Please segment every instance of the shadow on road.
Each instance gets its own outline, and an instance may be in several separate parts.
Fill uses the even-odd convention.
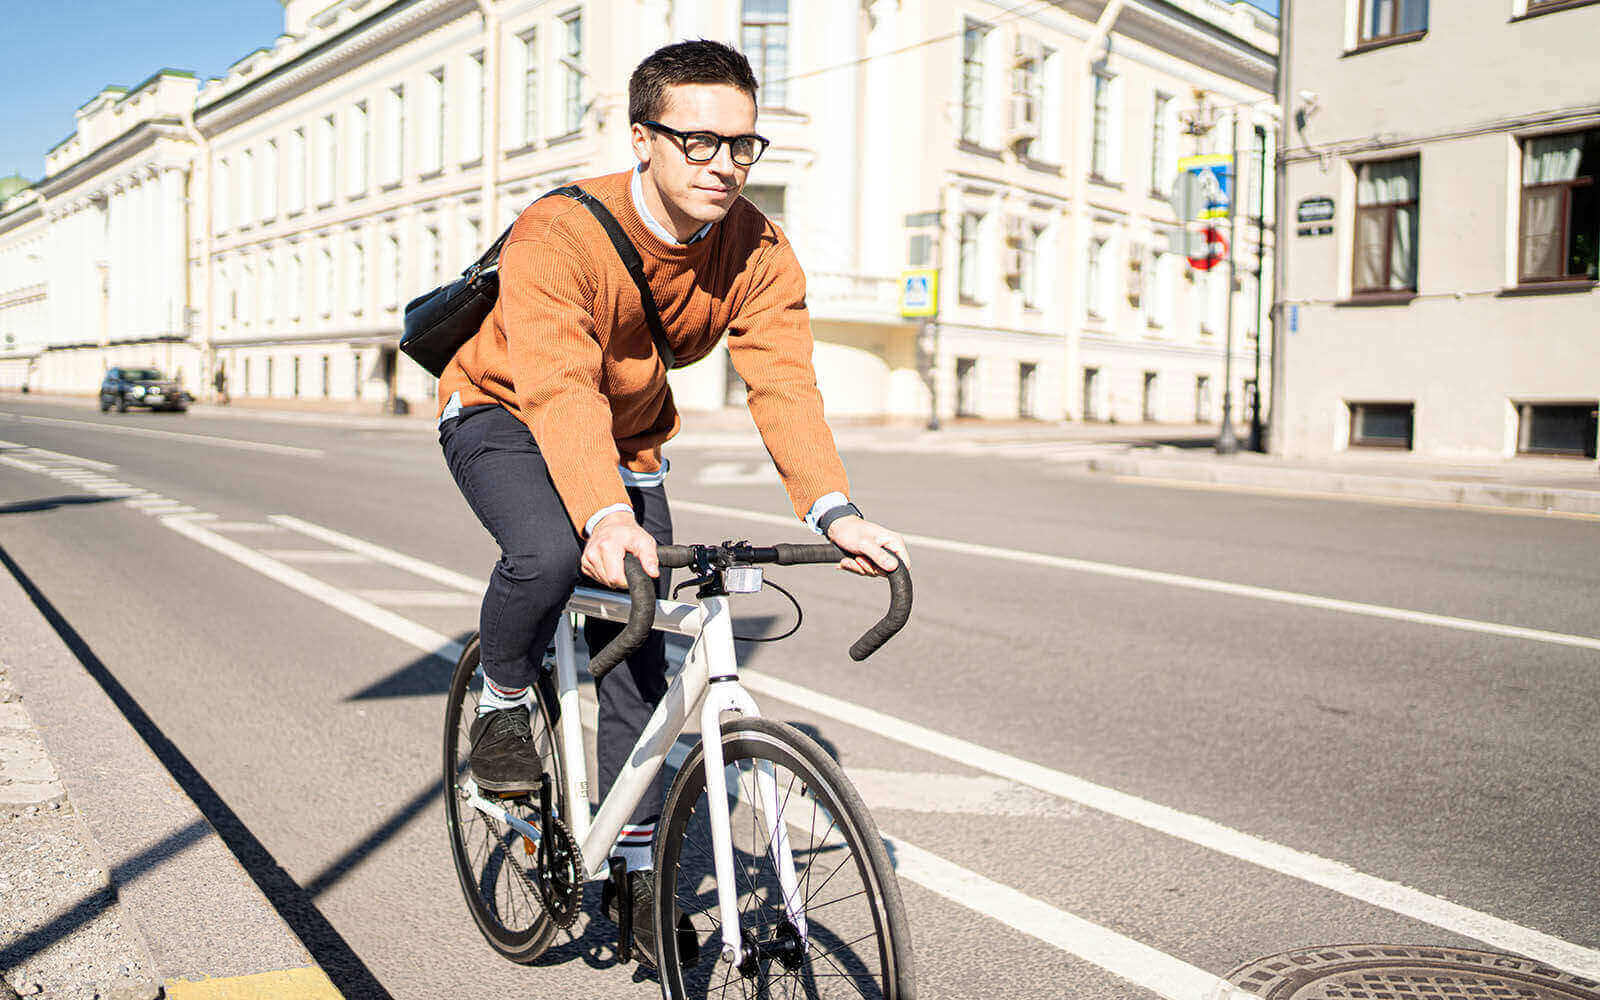
[[[280,916],[346,998],[388,999],[390,995],[301,887],[290,876],[185,755],[160,728],[4,548],[0,546],[0,561],[82,666],[100,686],[177,783],[193,801]]]
[[[400,666],[386,676],[347,696],[346,701],[353,701],[435,695],[443,696],[447,693],[454,664],[433,653],[426,653]],[[456,634],[453,638],[464,646],[476,632],[467,631]]]
[[[67,506],[89,505],[110,502],[120,499],[115,497],[72,495],[37,499],[0,506],[0,515],[39,512]]]

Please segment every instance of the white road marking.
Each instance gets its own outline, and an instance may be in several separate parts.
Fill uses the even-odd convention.
[[[482,600],[474,596],[452,591],[400,590],[355,590],[357,596],[374,604],[387,606],[450,607],[478,607]]]
[[[1587,649],[1600,650],[1600,638],[1436,614],[1166,572],[905,533],[904,540],[911,546],[1170,586],[1409,623]],[[793,527],[798,523],[792,518],[684,500],[673,500],[674,509]]]
[[[263,555],[287,562],[315,564],[349,564],[370,562],[363,556],[355,553],[337,550],[276,549],[261,550]]]
[[[321,449],[317,449],[199,434],[125,426],[103,422],[65,419],[18,414],[0,411],[0,417],[20,421],[75,426],[91,428],[98,432],[104,432],[182,440],[211,446],[312,458],[322,458],[325,454]]]
[[[170,517],[161,519],[161,523],[175,531],[282,584],[338,610],[425,652],[438,656],[453,665],[462,652],[461,644],[440,633],[377,606],[208,529],[193,519]]]
[[[0,463],[33,472],[48,474],[48,468],[28,461],[24,459],[8,455],[0,455]]]
[[[241,521],[217,521],[208,526],[213,530],[220,530],[245,533],[268,532],[275,532],[279,530],[278,526],[263,522]]]
[[[873,810],[892,810],[927,813],[1059,818],[1077,815],[1082,810],[1075,804],[1004,778],[988,776],[953,775],[939,772],[902,772],[852,766],[847,773],[851,782]]]
[[[1067,799],[1156,831],[1471,938],[1529,956],[1591,978],[1600,978],[1600,951],[1589,949],[1397,883],[1361,873],[1345,864],[1268,841],[1196,815],[1185,813],[758,672],[741,670],[741,679],[747,688],[924,751]]]
[[[22,450],[35,455],[40,455],[60,461],[102,470],[109,471],[117,468],[116,464],[60,453],[39,447],[8,441],[0,440],[0,450]]]
[[[365,556],[375,561],[394,566],[438,583],[481,596],[485,588],[486,581],[447,569],[361,539],[287,515],[272,515],[267,519],[274,524],[297,531],[327,543]]]

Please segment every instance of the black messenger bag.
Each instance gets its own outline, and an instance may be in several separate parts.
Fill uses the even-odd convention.
[[[399,349],[436,378],[440,377],[459,348],[475,335],[497,301],[499,290],[498,265],[501,250],[510,232],[509,227],[474,264],[463,272],[462,277],[414,299],[406,305]],[[585,206],[603,226],[639,292],[655,346],[666,368],[671,369],[676,359],[666,339],[655,303],[645,278],[639,254],[611,213],[596,199],[574,184],[550,191],[542,198],[557,195],[572,198]]]

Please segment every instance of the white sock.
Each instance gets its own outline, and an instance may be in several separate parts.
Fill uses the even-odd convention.
[[[513,708],[527,703],[528,687],[508,688],[498,685],[486,676],[477,707],[477,714],[481,716],[495,710]]]
[[[628,871],[653,870],[652,846],[656,823],[624,825],[610,855],[624,859]]]

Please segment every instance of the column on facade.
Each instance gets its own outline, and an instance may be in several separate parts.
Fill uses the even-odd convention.
[[[184,175],[181,167],[169,166],[162,170],[160,176],[160,251],[157,255],[160,262],[162,329],[169,332],[186,333],[185,315],[186,297],[186,257],[187,212],[184,202]]]
[[[858,80],[861,69],[852,68],[817,76],[799,85],[815,89],[815,110],[828,109],[828,113],[813,115],[814,142],[821,154],[816,161],[817,183],[810,187],[815,196],[830,204],[827,212],[808,211],[805,230],[800,235],[801,244],[815,256],[819,270],[850,272],[859,270],[858,224],[860,118]],[[834,27],[828,39],[830,57],[844,63],[861,55],[860,0],[824,0],[827,9],[821,21]],[[790,38],[790,65],[797,65],[797,44],[811,44],[822,41],[822,35],[803,39]]]

